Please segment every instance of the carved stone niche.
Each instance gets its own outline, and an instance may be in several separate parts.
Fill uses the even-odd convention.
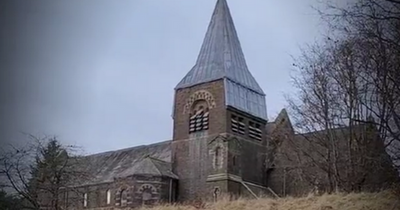
[[[227,143],[225,137],[221,136],[219,136],[215,138],[208,143],[208,148],[209,156],[211,159],[212,168],[215,170],[223,169],[222,168],[226,161]]]

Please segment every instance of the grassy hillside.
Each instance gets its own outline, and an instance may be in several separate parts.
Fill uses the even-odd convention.
[[[205,204],[203,209],[210,210],[400,210],[400,198],[388,191],[378,193],[343,194],[315,196],[310,196],[302,198],[292,198],[270,199],[266,198],[255,200],[250,200],[242,199],[234,201],[229,201],[225,199],[216,203],[211,203]],[[200,209],[190,205],[186,206],[180,206],[160,206],[149,208],[153,210],[191,210]],[[143,210],[147,208],[142,208]]]

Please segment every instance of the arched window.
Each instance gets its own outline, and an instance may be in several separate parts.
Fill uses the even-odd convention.
[[[110,204],[111,202],[111,191],[108,189],[106,192],[106,204]]]
[[[121,191],[120,197],[121,196],[120,198],[121,206],[122,207],[123,207],[127,205],[127,191],[128,190],[124,189],[122,190]]]
[[[155,187],[153,185],[149,184],[143,184],[139,189],[139,193],[143,194],[142,195],[142,202],[143,200],[146,204],[146,200],[147,201],[151,200],[153,196],[153,194],[157,193],[157,191]]]
[[[190,117],[189,122],[189,133],[200,132],[198,131],[208,130],[209,126],[209,109],[208,109],[206,101],[198,101],[198,102],[194,104]]]
[[[88,201],[88,195],[89,194],[85,193],[83,195],[83,206],[86,207],[87,207]]]

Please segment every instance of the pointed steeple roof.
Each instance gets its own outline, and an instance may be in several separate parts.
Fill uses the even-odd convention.
[[[248,69],[235,27],[226,0],[218,0],[202,46],[196,63],[195,65],[179,83],[175,89],[179,89],[224,78],[259,94],[265,95],[263,91],[254,78]]]

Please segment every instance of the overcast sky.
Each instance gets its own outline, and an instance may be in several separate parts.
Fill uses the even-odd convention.
[[[114,0],[23,1],[9,0],[7,5],[3,0],[0,4],[0,92],[1,96],[0,113],[0,137],[2,142],[20,141],[24,138],[19,132],[38,134],[56,135],[64,143],[76,144],[83,147],[87,153],[92,153],[157,142],[172,139],[172,115],[173,88],[194,65],[216,2],[216,0]],[[312,42],[317,38],[322,29],[316,12],[310,7],[318,0],[229,0],[228,2],[250,71],[267,94],[268,115],[272,120],[286,104],[283,94],[291,92],[290,75],[292,61],[291,55],[296,56],[299,52],[299,46]]]

